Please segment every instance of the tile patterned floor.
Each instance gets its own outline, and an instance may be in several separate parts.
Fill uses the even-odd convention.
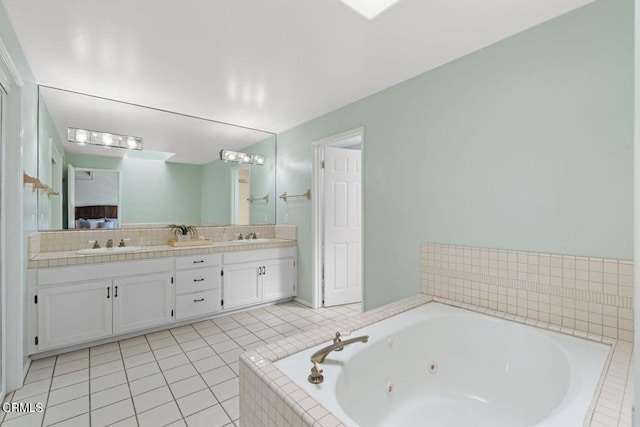
[[[238,357],[241,352],[313,328],[327,319],[337,320],[359,314],[359,304],[313,310],[293,302],[281,304],[224,316],[176,328],[33,361],[26,378],[24,387],[6,396],[5,402],[42,403],[45,411],[26,414],[0,411],[1,426],[78,426],[82,427],[119,426],[238,426],[239,398]]]

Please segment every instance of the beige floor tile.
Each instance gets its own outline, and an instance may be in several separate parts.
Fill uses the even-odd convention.
[[[91,394],[90,399],[92,409],[97,409],[127,399],[131,397],[128,384],[123,384]]]
[[[82,382],[89,380],[89,371],[87,368],[82,370],[76,371],[54,377],[51,384],[51,389],[53,390]]]
[[[220,404],[196,413],[185,418],[188,427],[221,427],[227,425],[231,420]]]
[[[104,390],[122,384],[127,383],[127,378],[124,371],[121,371],[90,380],[90,386],[91,392],[96,392]]]
[[[53,376],[56,377],[60,375],[68,374],[69,372],[73,372],[78,371],[82,369],[89,369],[89,358],[88,357],[79,359],[64,363],[60,363],[60,359],[56,364],[56,367],[53,373]]]
[[[239,419],[239,395],[228,400],[221,403],[221,404],[229,416],[234,422]]]
[[[169,386],[173,394],[176,399],[201,390],[207,388],[207,386],[203,379],[199,376],[195,376],[170,384]]]
[[[189,363],[178,367],[166,370],[163,370],[163,373],[168,383],[173,383],[199,374],[192,364]]]
[[[211,387],[211,390],[214,394],[217,399],[221,402],[227,400],[231,398],[239,395],[239,378],[234,378],[215,385]]]
[[[182,353],[177,355],[166,358],[158,361],[160,367],[163,371],[190,363],[188,358]]]
[[[134,396],[134,401],[135,411],[139,414],[155,407],[174,400],[169,388],[164,386],[147,392]]]
[[[126,372],[129,381],[133,381],[153,374],[161,372],[160,368],[156,361],[151,362],[131,368],[127,369]]]
[[[95,410],[91,410],[91,427],[100,427],[112,424],[118,421],[126,419],[134,415],[133,403],[131,399],[129,399]]]
[[[144,393],[157,388],[162,387],[167,385],[166,381],[162,373],[159,372],[130,382],[129,385],[131,392],[134,396]]]
[[[214,354],[210,356],[197,361],[193,362],[193,366],[197,369],[198,372],[203,373],[220,367],[225,365],[225,362],[219,356],[214,353]]]
[[[163,426],[181,419],[182,417],[175,401],[171,400],[171,401],[148,411],[138,414],[139,427],[154,427]]]
[[[74,417],[60,422],[61,423],[54,424],[54,427],[86,427],[90,425],[90,416],[89,412],[84,414],[80,415]]]
[[[217,404],[218,402],[209,389],[205,389],[194,393],[190,394],[177,400],[178,405],[183,416],[185,417]]]
[[[87,396],[89,393],[89,381],[85,381],[70,386],[54,390],[49,393],[48,403],[46,403],[50,406],[57,405],[64,402],[76,399],[83,396]]]
[[[207,372],[201,375],[202,377],[209,387],[213,386],[222,382],[233,378],[236,376],[234,372],[228,366],[224,366]]]
[[[51,425],[67,419],[75,417],[75,416],[89,412],[89,396],[84,396],[79,398],[56,405],[57,406],[47,407],[44,418],[44,426]]]

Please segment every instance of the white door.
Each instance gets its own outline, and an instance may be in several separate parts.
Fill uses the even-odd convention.
[[[330,147],[326,147],[324,158],[324,295],[324,305],[329,306],[360,302],[362,293],[361,226],[362,219],[361,208],[361,151]]]
[[[288,297],[295,295],[295,289],[294,258],[287,258],[285,259],[279,259],[269,260],[262,262],[263,268],[262,272],[263,292],[263,301],[273,300]]]
[[[105,337],[112,335],[112,296],[111,281],[92,282],[42,288],[37,293],[38,301],[37,305],[38,317],[38,350],[46,350],[52,348],[61,347]]]
[[[261,279],[263,264],[262,262],[248,262],[250,263],[233,264],[224,266],[223,287],[223,291],[224,309],[227,309],[254,304],[262,300],[262,292]]]
[[[67,174],[67,184],[68,210],[68,228],[71,229],[75,228],[75,168],[69,163]]]
[[[113,333],[121,333],[156,326],[173,321],[172,313],[173,307],[171,275],[167,274],[158,274],[132,278],[113,280]]]

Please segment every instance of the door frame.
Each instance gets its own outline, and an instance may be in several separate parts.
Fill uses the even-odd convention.
[[[362,157],[361,163],[362,167],[361,173],[362,189],[361,210],[363,218],[362,225],[362,262],[363,278],[364,280],[364,261],[365,257],[364,232],[364,172],[365,168],[364,159],[365,137],[364,127],[359,127],[313,142],[312,145],[313,152],[312,193],[316,196],[312,198],[312,256],[313,266],[312,275],[313,291],[311,304],[312,308],[318,308],[322,307],[322,275],[323,253],[322,242],[323,244],[323,212],[324,206],[322,197],[324,193],[323,189],[322,166],[324,148],[328,146],[342,147],[349,146],[340,144],[346,140],[359,136],[362,147],[361,151]],[[363,290],[362,301],[364,304],[364,290],[365,284],[363,279],[362,289]]]

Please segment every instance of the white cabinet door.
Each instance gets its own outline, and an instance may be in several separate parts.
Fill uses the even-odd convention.
[[[260,262],[245,263],[226,265],[224,269],[223,283],[224,307],[226,309],[234,308],[258,303],[262,301],[262,293],[260,283],[260,275],[261,269],[264,263]]]
[[[172,321],[173,295],[170,274],[157,274],[130,278],[113,280],[113,333],[121,333],[161,325]]]
[[[37,293],[38,299],[38,350],[41,351],[53,348],[66,346],[102,338],[112,334],[112,299],[113,294],[110,281],[93,282],[40,288]]]
[[[295,292],[294,258],[268,260],[263,262],[263,273],[261,276],[263,288],[263,299],[264,301],[293,296]]]

